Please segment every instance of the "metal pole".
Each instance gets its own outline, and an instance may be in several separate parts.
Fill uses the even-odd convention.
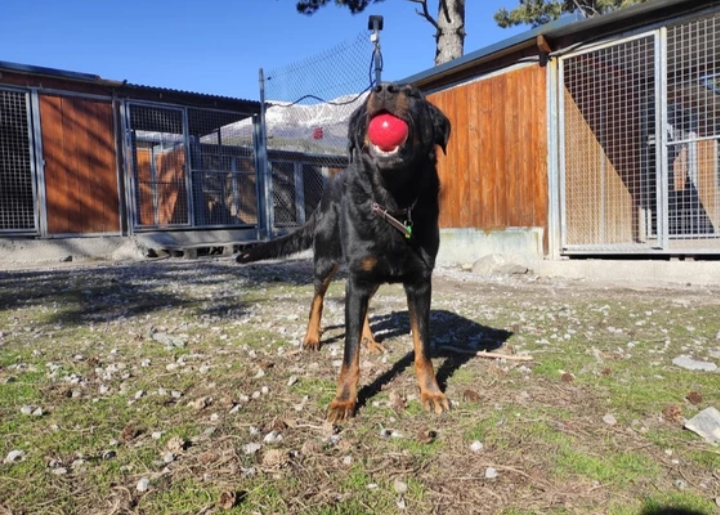
[[[380,46],[380,32],[383,28],[383,16],[371,15],[368,22],[368,29],[373,31],[371,37],[371,41],[374,45],[374,55],[373,59],[374,63],[375,82],[376,86],[381,84],[381,74],[383,65],[382,60],[382,56]]]
[[[267,138],[265,88],[265,81],[263,69],[259,68],[259,75],[260,102],[259,125],[259,142],[257,150],[258,158],[258,176],[260,180],[261,187],[259,199],[259,203],[263,204],[258,206],[258,211],[264,214],[263,224],[258,223],[258,227],[262,237],[268,239],[272,238],[272,232],[274,224],[274,217],[272,197],[272,178],[270,174],[268,159],[267,142]]]

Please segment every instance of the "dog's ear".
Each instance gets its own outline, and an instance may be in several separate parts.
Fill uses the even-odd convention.
[[[449,120],[441,110],[432,104],[429,104],[432,121],[434,138],[434,143],[441,147],[444,154],[447,154],[446,150],[451,130],[451,124]]]
[[[355,150],[359,151],[362,145],[362,122],[366,114],[365,104],[363,104],[354,110],[349,119],[348,130],[348,146],[347,148],[350,162],[354,161]]]

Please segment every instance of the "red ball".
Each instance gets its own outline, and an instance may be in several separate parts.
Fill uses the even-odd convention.
[[[368,134],[371,142],[385,152],[393,150],[404,142],[407,137],[409,129],[407,124],[403,120],[388,113],[383,113],[372,118],[369,125]]]

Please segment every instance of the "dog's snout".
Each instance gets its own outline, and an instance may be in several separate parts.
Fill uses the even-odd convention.
[[[376,85],[374,89],[375,94],[384,95],[382,96],[396,94],[400,91],[399,90],[398,86],[392,83],[381,83],[383,84]]]

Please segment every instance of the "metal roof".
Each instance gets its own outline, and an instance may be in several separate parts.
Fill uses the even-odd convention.
[[[475,62],[511,49],[531,41],[535,41],[538,35],[543,34],[543,35],[556,28],[567,26],[575,23],[581,18],[579,16],[567,16],[546,24],[521,33],[462,56],[458,58],[410,76],[397,82],[406,84],[415,83],[431,78],[453,72],[457,69],[465,68],[469,65]]]
[[[652,0],[631,6],[603,15],[585,19],[578,13],[568,15],[547,24],[539,26],[462,56],[456,59],[410,76],[397,82],[415,84],[427,82],[470,68],[475,65],[535,44],[537,37],[541,34],[550,40],[585,33],[606,27],[608,35],[627,30],[629,25],[651,22],[654,15],[658,15],[667,10],[688,12],[697,11],[715,5],[720,5],[720,0]]]
[[[149,86],[121,81],[105,79],[97,75],[39,66],[0,61],[0,71],[5,70],[25,74],[42,76],[94,84],[114,88],[120,92],[129,93],[134,91],[160,95],[164,94],[176,97],[196,98],[206,101],[220,101],[226,103],[240,103],[253,112],[257,112],[261,106],[259,101],[238,98],[169,88]]]
[[[228,101],[237,101],[251,103],[257,103],[258,107],[260,105],[259,101],[226,96],[222,95],[204,93],[163,87],[158,87],[133,83],[123,83],[124,88],[145,91],[158,92],[162,92],[195,96],[216,99],[220,99]]]
[[[0,70],[6,70],[29,74],[49,76],[87,82],[100,82],[102,78],[96,75],[85,73],[75,72],[45,67],[30,65],[16,63],[4,61],[0,61]]]

